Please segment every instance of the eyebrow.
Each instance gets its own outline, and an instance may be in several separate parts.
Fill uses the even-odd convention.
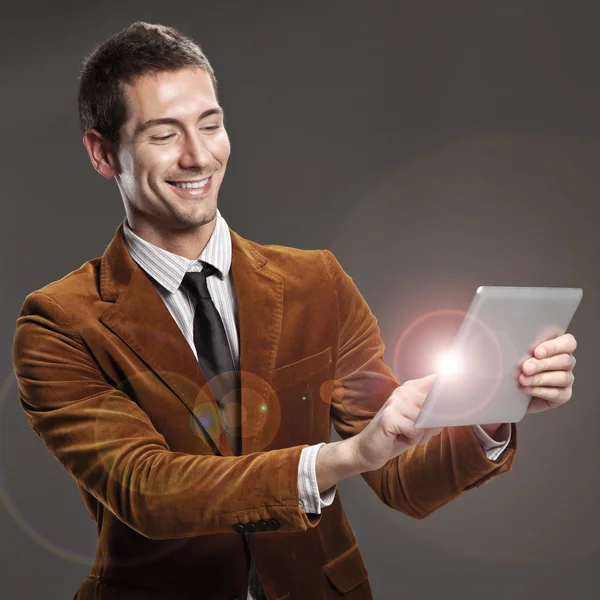
[[[168,124],[180,124],[179,120],[175,118],[166,117],[164,118],[151,119],[137,126],[134,132],[134,137],[137,137],[141,133],[154,126]],[[220,108],[212,108],[205,111],[199,116],[198,121],[212,115],[219,115],[224,116],[223,110]]]

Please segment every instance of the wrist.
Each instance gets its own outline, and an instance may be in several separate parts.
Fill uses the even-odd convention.
[[[356,455],[354,451],[354,436],[345,440],[327,443],[320,448],[317,454],[315,466],[315,471],[319,493],[322,493],[343,480],[353,476],[361,472],[356,462]]]

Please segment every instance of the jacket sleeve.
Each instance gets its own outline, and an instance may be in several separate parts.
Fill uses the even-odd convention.
[[[281,526],[272,533],[304,530],[317,526],[321,515],[307,516],[301,508],[298,493],[298,466],[304,445],[241,456],[196,455],[171,451],[164,437],[156,430],[147,414],[127,395],[107,382],[95,360],[63,308],[50,296],[38,291],[28,295],[18,316],[13,344],[13,364],[18,386],[20,403],[31,426],[53,455],[78,484],[127,525],[142,535],[152,539],[184,538],[206,534],[235,533],[234,524],[275,518]]]
[[[481,485],[490,479],[512,468],[516,447],[516,425],[512,423],[511,442],[499,462],[489,460],[476,437],[471,426],[449,426],[425,445],[413,447],[388,462],[379,469],[360,474],[383,503],[414,518],[424,518],[463,492]],[[352,279],[343,269],[330,251],[324,249],[323,254],[337,297],[339,332],[339,343],[331,407],[333,425],[342,439],[358,434],[364,429],[399,385],[391,370],[383,361],[384,347],[377,321]]]

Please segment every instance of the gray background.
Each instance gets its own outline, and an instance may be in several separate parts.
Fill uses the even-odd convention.
[[[4,373],[0,407],[0,597],[70,599],[89,570],[95,547],[95,531],[73,482],[30,429],[19,406],[10,357],[15,321],[25,295],[102,254],[124,214],[117,186],[92,170],[76,120],[77,79],[82,59],[101,41],[137,19],[174,25],[199,41],[216,70],[233,150],[218,206],[229,224],[243,236],[264,243],[332,250],[364,295],[379,320],[390,364],[402,380],[423,375],[413,348],[397,347],[404,331],[429,311],[466,309],[478,284],[583,287],[584,298],[570,328],[579,341],[574,397],[564,408],[525,417],[519,426],[520,448],[513,471],[464,495],[423,521],[413,520],[382,505],[359,476],[341,483],[339,490],[368,569],[375,598],[554,599],[595,597],[599,590],[598,562],[600,558],[598,439],[598,300],[600,155],[599,12],[597,1],[550,1],[290,2],[164,2],[133,0],[102,4],[57,2],[8,8],[0,25],[2,68],[2,208],[0,244],[3,288],[0,359]]]

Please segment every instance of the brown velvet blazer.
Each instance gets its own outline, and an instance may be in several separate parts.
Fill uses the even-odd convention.
[[[94,565],[75,596],[80,600],[246,600],[250,551],[269,600],[372,599],[368,573],[339,496],[318,515],[306,515],[300,507],[297,483],[300,454],[306,446],[330,440],[331,423],[343,440],[362,431],[399,383],[382,360],[384,349],[377,322],[356,286],[329,251],[311,251],[254,243],[232,232],[232,272],[238,302],[244,439],[242,455],[233,457],[213,397],[193,352],[149,279],[128,254],[120,225],[102,257],[90,260],[70,274],[28,295],[19,314],[12,351],[21,404],[34,431],[77,483],[99,536]],[[514,424],[511,444],[498,464],[487,459],[470,427],[449,427],[423,447],[414,447],[375,471],[361,475],[383,503],[414,518],[424,518],[460,494],[512,468],[517,443]]]

